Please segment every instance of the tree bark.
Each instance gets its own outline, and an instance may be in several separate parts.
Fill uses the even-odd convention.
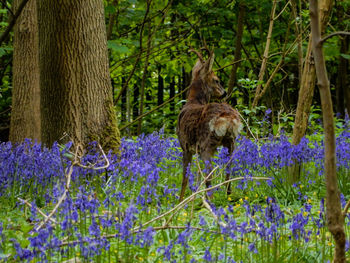
[[[295,145],[299,144],[301,139],[305,134],[307,127],[310,110],[313,98],[315,83],[315,67],[312,55],[312,39],[310,36],[308,44],[307,52],[305,57],[302,77],[298,100],[294,126],[293,130],[292,143]],[[323,33],[328,22],[331,9],[333,4],[333,0],[320,0],[320,12],[321,34]]]
[[[127,90],[125,90],[122,92],[121,99],[121,123],[125,123],[126,121],[126,111],[127,95]],[[125,83],[125,77],[122,77],[122,87]]]
[[[234,59],[234,63],[231,70],[228,85],[228,97],[230,102],[234,98],[231,98],[234,86],[236,85],[237,79],[237,70],[239,66],[239,62],[241,59],[241,53],[242,41],[244,24],[243,23],[245,15],[245,11],[246,7],[244,2],[241,1],[239,4],[238,18],[237,27],[236,39],[235,48]]]
[[[341,56],[340,55],[337,73],[336,92],[336,106],[337,114],[338,112],[343,119],[345,115],[345,105],[349,114],[350,107],[349,109],[349,103],[348,101],[346,106],[346,103],[347,95],[349,88],[347,81],[348,71],[348,60]],[[349,44],[348,37],[345,36],[344,38],[340,40],[340,47],[341,45],[340,52],[342,54],[347,54],[349,49]]]
[[[158,83],[157,100],[157,106],[162,105],[164,101],[164,80],[162,76],[161,75],[161,66],[158,66]],[[163,111],[161,108],[160,110],[161,114]]]
[[[171,99],[175,97],[175,77],[172,77],[169,86],[169,99]],[[169,114],[169,118],[171,118],[176,115],[175,110],[175,101],[173,100],[170,101],[169,109],[170,113]],[[171,130],[175,129],[174,123],[172,121],[170,124],[170,128]]]
[[[40,97],[39,74],[39,52],[37,15],[36,0],[30,0],[24,8],[21,13],[14,28],[14,35],[13,74],[12,109],[11,115],[10,132],[9,139],[13,142],[22,142],[26,137],[40,141],[41,137],[40,110]],[[14,0],[14,10],[17,10],[22,1]]]
[[[40,45],[40,54],[39,58],[40,68],[40,83],[42,99],[41,107],[42,121],[42,139],[45,144],[50,145],[66,134],[69,140],[84,146],[91,141],[98,141],[106,151],[110,149],[117,153],[120,142],[120,137],[114,108],[111,83],[109,71],[107,43],[103,1],[88,0],[64,1],[42,0],[38,2],[39,37]]]
[[[110,40],[112,36],[114,24],[115,24],[118,18],[119,14],[119,9],[118,11],[110,15],[109,19],[109,23],[107,29],[107,40]],[[113,6],[118,7],[119,3],[118,0],[114,0],[112,4]]]
[[[140,92],[139,87],[136,83],[134,86],[133,95],[133,114],[132,118],[134,122],[139,115],[139,100]],[[137,125],[134,125],[133,129],[135,134],[136,132],[137,134]]]
[[[139,112],[140,116],[143,115],[144,105],[145,90],[146,80],[148,72],[148,68],[150,53],[151,51],[152,41],[151,22],[150,20],[148,23],[148,32],[147,47],[147,51],[144,68],[143,69],[143,74],[141,84],[140,104]],[[142,118],[141,118],[138,123],[138,128],[137,133],[138,135],[141,134],[142,126]],[[148,0],[147,3],[148,9],[150,9],[151,4],[151,0]],[[139,40],[142,41],[142,40],[143,39]]]
[[[336,171],[335,135],[335,129],[332,102],[330,88],[323,51],[322,39],[320,30],[320,26],[318,4],[318,0],[310,0],[310,9],[311,27],[313,43],[312,48],[315,61],[315,66],[317,75],[318,85],[320,93],[325,137],[324,141],[325,149],[325,157],[324,164],[325,168],[326,190],[326,211],[328,227],[335,241],[335,249],[333,261],[335,263],[345,262],[345,242],[344,221],[344,217],[342,213],[340,198],[340,193],[338,187]]]

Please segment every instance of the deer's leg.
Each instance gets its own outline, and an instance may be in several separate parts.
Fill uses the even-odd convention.
[[[229,156],[231,157],[232,154],[234,150],[234,140],[226,140],[222,142],[224,147],[228,148]],[[227,188],[227,195],[230,195],[231,193],[231,183],[228,183]],[[230,179],[230,174],[228,171],[226,174],[226,181]]]
[[[192,154],[189,152],[185,152],[184,150],[183,155],[183,173],[182,186],[179,201],[181,202],[183,199],[185,193],[186,187],[188,183],[187,169],[192,160]]]

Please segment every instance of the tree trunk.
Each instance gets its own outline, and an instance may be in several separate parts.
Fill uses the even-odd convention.
[[[107,29],[107,40],[111,40],[112,35],[113,31],[114,24],[115,24],[118,18],[119,14],[119,10],[117,10],[117,11],[109,16],[109,23]],[[118,8],[119,2],[118,4],[118,0],[114,0],[111,4],[117,8]]]
[[[338,112],[343,119],[345,115],[345,98],[346,90],[350,88],[347,84],[348,64],[348,60],[341,56],[340,55],[337,73],[336,92],[336,106],[337,114]],[[344,37],[344,39],[341,39],[341,45],[340,52],[343,54],[347,54],[348,50],[349,42],[347,41],[347,37]]]
[[[127,95],[127,90],[125,90],[122,92],[121,99],[121,123],[125,123],[126,121],[126,111]],[[125,83],[125,77],[122,77],[122,85],[121,83],[122,87]]]
[[[184,67],[182,67],[182,87],[181,91],[183,91],[190,85],[191,79],[191,74],[190,72],[186,72]],[[181,97],[182,98],[180,99],[185,101],[187,97],[187,93],[185,92],[183,92]],[[184,101],[182,105],[186,104],[185,103]]]
[[[311,51],[312,49],[312,41],[311,37],[310,37],[306,54],[301,83],[299,94],[294,126],[293,130],[292,143],[295,145],[299,144],[301,139],[305,134],[307,127],[310,110],[313,98],[315,83],[315,67]],[[331,9],[333,4],[333,0],[320,0],[320,12],[321,34],[323,33],[328,22]]]
[[[91,141],[98,141],[105,150],[111,149],[117,153],[120,142],[120,137],[115,114],[109,70],[106,32],[103,1],[89,0],[63,1],[42,0],[38,2],[39,36],[40,46],[40,83],[42,99],[41,107],[42,121],[42,139],[45,144],[50,145],[55,141],[60,140],[64,134],[68,135],[67,140],[71,140],[75,143],[85,145]]]
[[[329,80],[328,79],[323,50],[320,28],[318,4],[317,0],[310,0],[310,10],[311,28],[313,43],[313,51],[316,71],[321,100],[325,138],[324,137],[325,153],[324,161],[326,185],[326,211],[328,227],[335,241],[335,249],[333,261],[335,263],[346,262],[345,255],[345,243],[344,218],[342,211],[340,199],[340,192],[338,188],[338,184],[336,170],[335,136],[335,129],[332,103]]]
[[[237,70],[239,66],[239,62],[241,59],[241,53],[242,41],[244,24],[243,23],[245,15],[245,11],[246,7],[244,2],[240,2],[239,4],[238,17],[237,30],[235,48],[234,59],[234,63],[232,67],[228,84],[228,94],[229,102],[233,102],[231,101],[235,98],[231,98],[234,86],[236,85],[237,79]]]
[[[348,91],[349,89],[348,82],[347,84],[348,68],[349,64],[347,59],[340,55],[339,57],[339,61],[337,73],[336,90],[336,109],[342,118],[346,117],[344,116],[346,107],[349,114],[350,106],[349,101],[347,101],[350,92]],[[341,4],[335,5],[338,21],[340,31],[347,30],[344,22],[344,12],[345,14],[344,8]],[[347,54],[349,50],[349,36],[345,36],[340,39],[340,54]],[[350,12],[350,7],[349,10]]]
[[[270,16],[270,21],[269,26],[265,48],[263,56],[263,58],[259,74],[258,82],[258,86],[257,86],[254,99],[252,104],[252,108],[256,107],[262,95],[260,94],[261,92],[262,84],[264,77],[267,65],[268,58],[270,45],[272,36],[272,32],[275,18],[275,13],[277,4],[277,0],[273,0],[273,4]]]
[[[134,92],[133,97],[134,97],[132,105],[132,120],[134,121],[139,115],[139,105],[140,105],[139,101],[140,93],[140,89],[138,85],[136,83],[134,86]],[[137,133],[137,125],[134,125],[134,133]]]
[[[161,66],[159,66],[158,69],[158,83],[157,100],[157,106],[163,104],[164,100],[164,80],[162,76],[161,75]],[[160,110],[161,114],[163,111],[161,108]]]
[[[172,77],[171,80],[171,82],[169,86],[169,98],[173,98],[175,95],[175,77]],[[171,119],[175,115],[175,102],[173,99],[170,103],[170,117]],[[175,127],[173,122],[171,122],[170,127],[172,131]]]
[[[27,4],[18,18],[14,30],[14,35],[13,74],[12,109],[11,115],[10,132],[10,141],[15,142],[21,142],[26,138],[37,139],[39,142],[41,138],[40,133],[40,97],[39,74],[39,61],[38,38],[37,11],[35,0],[30,0]],[[14,0],[14,10],[17,10],[20,0]]]

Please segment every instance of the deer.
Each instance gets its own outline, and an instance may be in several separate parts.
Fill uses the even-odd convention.
[[[221,102],[210,102],[214,99],[222,100],[226,95],[226,92],[220,83],[220,81],[212,69],[215,56],[213,51],[207,48],[203,48],[210,54],[206,61],[200,52],[193,49],[189,51],[195,53],[198,59],[192,70],[192,77],[187,96],[186,102],[179,113],[176,130],[179,142],[183,152],[183,158],[182,162],[183,168],[183,173],[182,184],[179,201],[183,200],[188,182],[187,169],[191,162],[194,154],[198,153],[203,162],[211,168],[211,159],[219,146],[226,147],[230,155],[233,154],[235,141],[240,132],[242,125],[239,113],[227,103]],[[211,175],[206,182],[206,188],[210,187]],[[230,185],[227,186],[227,194],[231,194]],[[228,180],[230,175],[226,173],[226,180]]]

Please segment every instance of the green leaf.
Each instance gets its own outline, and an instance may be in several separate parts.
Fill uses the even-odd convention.
[[[125,54],[129,52],[129,48],[123,45],[119,45],[121,44],[114,42],[116,41],[108,41],[108,48],[113,50],[113,51],[117,52],[121,54]]]
[[[112,5],[108,5],[107,7],[106,5],[105,12],[106,16],[107,15],[111,14],[116,13],[116,8]]]
[[[344,54],[342,53],[339,55],[346,59],[350,60],[350,55],[348,54]]]

